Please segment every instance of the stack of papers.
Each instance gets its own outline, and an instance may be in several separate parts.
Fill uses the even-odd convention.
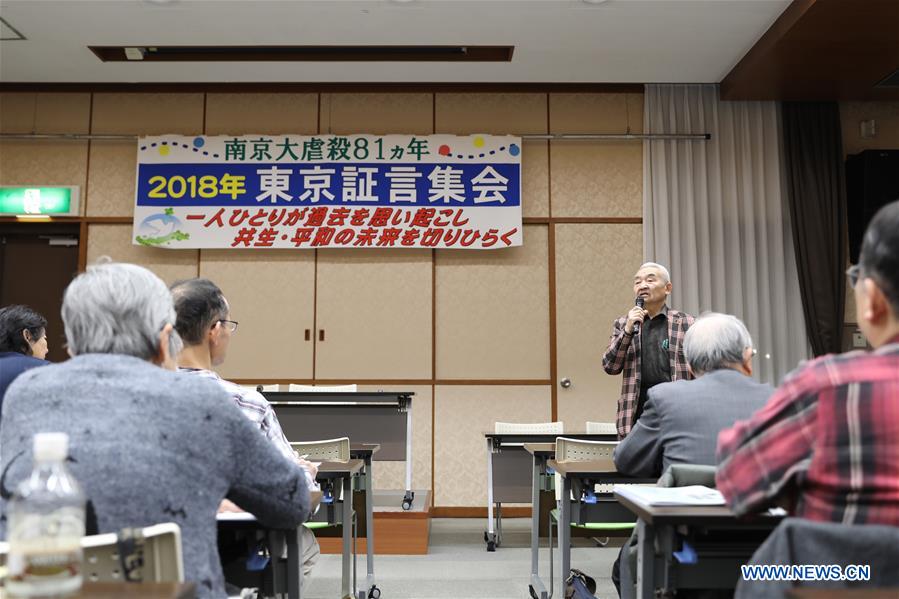
[[[652,506],[721,506],[725,505],[724,497],[718,490],[699,485],[680,487],[659,487],[628,485],[615,485],[614,491],[636,502]]]

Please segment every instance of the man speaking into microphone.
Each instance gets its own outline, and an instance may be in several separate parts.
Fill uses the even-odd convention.
[[[618,318],[614,323],[609,345],[603,358],[603,368],[609,375],[617,375],[623,372],[621,394],[618,401],[616,422],[619,439],[625,437],[639,418],[646,400],[648,390],[656,384],[683,379],[692,379],[683,351],[684,336],[695,319],[690,315],[667,307],[667,299],[673,289],[668,270],[659,264],[649,262],[642,265],[634,276],[635,305],[626,315]]]

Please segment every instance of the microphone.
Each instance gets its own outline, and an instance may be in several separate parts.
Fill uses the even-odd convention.
[[[635,300],[635,306],[636,306],[642,309],[644,307],[645,301],[644,297],[638,296]],[[641,322],[635,322],[634,324],[633,331],[634,335],[640,334],[640,330]]]

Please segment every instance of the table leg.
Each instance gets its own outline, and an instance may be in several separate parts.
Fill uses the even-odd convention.
[[[374,565],[373,561],[374,549],[374,532],[373,509],[372,457],[369,456],[365,458],[366,514],[367,568],[367,591],[371,597],[375,595],[376,587],[374,573]],[[377,595],[381,595],[378,589]]]
[[[412,506],[414,498],[414,493],[412,489],[412,470],[413,450],[412,446],[413,432],[412,403],[409,400],[406,407],[406,453],[405,476],[405,483],[406,489],[402,506],[404,510],[410,510]]]
[[[352,529],[353,525],[352,518],[352,490],[351,477],[347,476],[343,480],[342,538],[343,542],[342,565],[341,597],[345,599],[354,597],[355,590],[351,593],[350,567],[352,558],[351,551]]]
[[[487,551],[495,551],[496,545],[496,536],[494,522],[493,467],[493,440],[487,437],[487,494],[488,528],[485,534],[485,541],[487,544]]]
[[[289,562],[282,564],[281,556],[283,555],[284,551],[286,532],[282,530],[269,530],[267,533],[271,570],[273,579],[272,584],[273,595],[278,596],[286,591],[285,584],[289,575],[284,570],[289,566]]]
[[[286,564],[287,572],[287,593],[288,599],[302,599],[302,583],[303,575],[302,571],[303,567],[302,561],[303,549],[302,531],[303,525],[298,528],[287,532],[286,536],[287,548],[287,560]]]
[[[659,582],[657,585],[663,597],[672,596],[675,591],[674,584],[675,583],[673,571],[674,567],[674,527],[670,526],[661,526],[655,530],[656,544],[662,557],[659,565],[661,570],[656,573]]]
[[[538,457],[534,456],[533,459],[532,484],[532,513],[531,550],[531,571],[532,575],[538,575],[539,549],[539,520],[540,514],[539,505],[540,493],[539,489],[540,469]]]
[[[640,518],[637,522],[638,545],[637,574],[637,595],[638,599],[653,599],[655,587],[655,566],[654,543],[655,533],[653,527]]]
[[[570,497],[571,495],[571,478],[562,476],[562,490],[560,506],[560,517],[558,523],[558,544],[561,560],[559,591],[558,597],[565,598],[565,593],[566,582],[570,572],[571,526],[570,527],[571,517]]]
[[[542,470],[540,460],[536,455],[533,458],[532,499],[531,564],[531,571],[530,588],[531,596],[535,599],[547,599],[548,594],[539,575],[539,546],[540,492],[540,483]]]

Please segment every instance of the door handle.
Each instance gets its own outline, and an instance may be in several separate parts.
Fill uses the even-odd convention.
[[[319,341],[325,341],[325,331],[324,329],[320,329],[319,332]]]
[[[566,377],[567,378],[562,378],[560,381],[560,385],[563,389],[567,389],[571,387],[572,383],[570,379]]]

